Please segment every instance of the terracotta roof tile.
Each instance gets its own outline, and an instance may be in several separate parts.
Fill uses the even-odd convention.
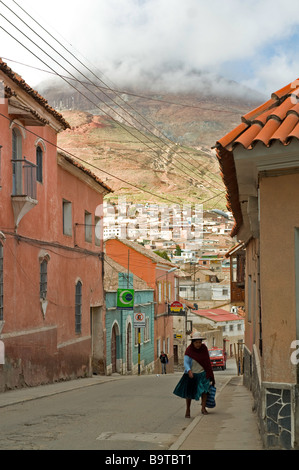
[[[280,121],[274,118],[267,121],[265,125],[259,133],[253,140],[250,145],[249,144],[247,148],[251,148],[252,146],[258,142],[262,142],[265,146],[268,146],[270,140],[275,131],[279,128],[280,124],[281,124]]]
[[[233,212],[235,223],[230,236],[235,236],[238,232],[243,222],[242,213],[239,198],[237,178],[233,154],[233,150],[241,145],[244,148],[250,151],[258,142],[268,147],[274,143],[279,142],[284,145],[288,145],[292,139],[299,139],[299,78],[271,95],[271,99],[255,109],[241,117],[241,122],[238,126],[216,142],[216,151],[224,184],[227,189],[227,208]]]
[[[295,89],[298,88],[299,83],[298,79],[297,79],[279,90],[273,93],[272,92],[271,98],[279,100],[277,99],[279,99],[293,92],[294,92]]]
[[[287,143],[293,138],[295,138],[299,140],[299,122],[288,136],[286,140],[286,144]]]
[[[231,143],[236,138],[245,130],[249,127],[248,126],[246,123],[242,123],[236,128],[221,139],[216,143],[218,143],[223,147],[225,147]]]
[[[36,101],[49,113],[54,116],[57,121],[66,129],[71,127],[68,122],[64,119],[62,115],[49,105],[47,100],[41,96],[38,92],[33,89],[17,74],[0,58],[0,70],[6,74],[9,78],[21,88]]]
[[[266,146],[271,145],[274,141],[279,141],[285,145],[289,142],[291,138],[298,138],[297,128],[295,132],[293,131],[297,123],[295,118],[291,118],[288,116],[293,115],[299,118],[299,80],[296,80],[272,94],[271,99],[245,115],[241,119],[242,123],[226,135],[216,142],[216,147],[225,147],[228,151],[240,144],[245,148],[252,149],[257,142],[261,142]]]
[[[248,148],[251,143],[255,137],[259,134],[262,128],[261,124],[254,123],[242,134],[235,140],[234,145],[241,144],[244,148]]]
[[[282,142],[284,145],[286,142],[286,136],[289,136],[299,121],[299,115],[296,113],[289,113],[282,124],[280,125],[276,131],[272,136],[269,142],[270,146],[273,141],[278,140]]]
[[[268,109],[264,112],[255,118],[252,122],[253,123],[259,123],[264,126],[269,116],[272,112],[272,108],[271,108],[269,109]]]
[[[259,116],[264,112],[271,109],[275,106],[277,100],[271,99],[270,100],[251,111],[242,117],[242,121],[245,122],[250,122],[255,119]]]

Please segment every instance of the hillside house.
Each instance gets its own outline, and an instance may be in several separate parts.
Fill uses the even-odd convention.
[[[290,449],[299,447],[299,372],[296,352],[299,339],[299,219],[297,205],[299,194],[299,85],[297,79],[271,95],[269,100],[256,109],[243,116],[241,124],[216,143],[217,154],[227,193],[229,208],[233,213],[235,222],[231,235],[244,244],[246,252],[245,279],[245,328],[244,383],[252,390],[259,419],[261,432],[266,447]]]
[[[159,358],[161,351],[166,352],[169,358],[169,371],[173,366],[173,319],[168,313],[168,305],[172,303],[176,298],[177,293],[175,287],[175,272],[176,266],[139,244],[125,239],[110,239],[105,242],[105,246],[106,254],[115,261],[146,282],[149,288],[154,290],[154,300],[155,304],[154,319],[154,332],[155,346],[154,351],[155,367],[155,371],[160,372],[160,367]]]
[[[206,309],[192,310],[189,316],[192,322],[194,328],[202,332],[203,330],[203,325],[207,325],[207,331],[210,331],[208,345],[210,347],[219,347],[224,348],[229,356],[233,356],[239,342],[244,340],[244,319],[237,314],[234,314],[226,310],[219,308],[213,309]],[[217,331],[221,331],[221,338],[218,336],[213,336],[213,330]]]
[[[49,106],[47,102],[0,59],[0,80],[4,83],[5,96],[0,105],[0,143],[1,147],[0,170],[1,180],[0,201],[0,340],[5,349],[5,363],[0,365],[0,391],[85,376],[92,374],[92,361],[101,362],[102,354],[92,357],[93,346],[101,343],[103,335],[103,310],[104,304],[102,270],[102,235],[94,230],[97,223],[96,210],[103,200],[103,196],[110,191],[97,177],[70,157],[61,153],[57,155],[57,133],[69,127],[62,116]]]

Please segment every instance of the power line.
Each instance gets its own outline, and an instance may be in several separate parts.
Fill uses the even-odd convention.
[[[170,202],[172,204],[176,202],[165,197],[157,195],[151,191],[149,191],[134,184],[120,178],[90,163],[88,163],[89,166],[102,172],[114,178],[139,190],[139,191],[147,193],[156,198]],[[86,166],[86,161],[75,155],[69,151],[62,148],[52,142],[49,141],[43,137],[18,123],[19,127],[21,127],[28,132],[40,138],[45,142],[50,145],[54,146],[55,148],[81,162]],[[8,120],[12,123],[14,121],[6,116],[0,112],[0,116],[1,116]],[[215,197],[220,196],[218,195],[215,196],[210,198],[202,202],[202,205]],[[181,200],[180,202],[177,204],[181,204]]]
[[[28,13],[14,0],[13,0],[15,4],[41,28],[70,54],[93,75],[102,83],[106,86],[106,89],[113,92],[127,105],[128,105],[121,96],[107,85],[101,79],[95,75],[93,71],[86,66],[71,52],[59,41],[50,33]],[[2,4],[10,11],[20,20],[35,34],[44,42],[70,65],[93,85],[97,87],[94,83],[72,64],[64,57],[51,45],[35,31],[22,19],[6,5],[1,1]],[[51,57],[44,51],[31,39],[21,31],[14,25],[12,25],[36,46],[40,49],[66,71],[67,71],[64,67]],[[112,102],[118,106],[139,124],[152,134],[153,133],[142,124],[133,116],[129,113],[121,106],[116,103],[112,100]],[[122,117],[106,103],[104,103],[106,106],[119,116]],[[177,167],[173,163],[171,164],[179,170],[179,171],[183,171],[190,179],[190,175],[185,172]],[[151,125],[153,125],[147,119],[142,116],[140,117]],[[92,93],[90,89],[83,85],[90,92],[95,96],[102,101],[98,96]],[[197,170],[200,167],[196,167],[189,162],[186,162],[190,165]],[[160,138],[155,135],[155,138],[158,138],[165,146],[166,144]],[[163,135],[163,133],[158,129],[154,127],[159,133]],[[168,140],[173,144],[173,143],[167,136],[163,136]],[[111,99],[107,94],[102,91],[103,94],[110,99]],[[71,86],[77,90],[80,94],[80,91],[67,82]],[[183,165],[189,172],[191,170],[184,165]],[[203,164],[201,169],[207,169]],[[215,183],[210,176],[204,175],[209,178]],[[140,115],[140,114],[129,105],[131,109],[132,109]],[[156,151],[152,148],[147,145],[147,147],[154,151]],[[136,136],[132,134],[134,138],[140,140]],[[60,77],[67,81],[64,77],[60,75]],[[189,156],[188,152],[182,152]],[[145,136],[140,130],[141,135]],[[12,23],[4,17],[8,22]],[[72,76],[76,81],[76,77]],[[86,99],[90,99],[84,95]],[[188,160],[183,158],[185,162]],[[160,146],[159,148],[163,150]],[[177,153],[176,151],[174,157]],[[161,155],[162,159],[164,157]],[[154,143],[153,141],[150,142]],[[211,186],[215,187],[214,185]],[[80,82],[82,84],[84,83]]]
[[[167,100],[162,98],[151,97],[147,95],[138,94],[138,93],[126,90],[120,90],[112,88],[108,86],[102,86],[93,84],[93,86],[101,90],[103,89],[109,91],[111,91],[116,94],[123,94],[139,98],[146,100],[164,103],[173,105],[178,106],[184,108],[192,108],[199,109],[203,111],[216,111],[220,113],[231,114],[236,114],[236,111],[229,111],[226,109],[212,108],[208,108],[200,106],[185,103],[181,103],[174,101]],[[31,68],[35,70],[55,76],[60,76],[55,72],[47,70],[15,60],[10,58],[2,57],[4,60],[12,62],[25,67]],[[80,84],[89,84],[83,81],[78,78],[63,76],[63,78],[74,81],[78,82]],[[141,115],[143,119],[145,117]]]
[[[138,189],[140,189],[143,191],[147,192],[152,195],[152,192],[151,192],[144,190],[143,190],[136,185],[134,185],[126,181],[121,179],[122,178],[117,178],[117,179]],[[115,178],[115,176],[99,168],[94,166],[96,168],[105,173],[106,173]],[[27,38],[36,45],[34,42],[23,33],[22,34]],[[13,36],[9,33],[1,26],[1,27],[5,32],[11,36]],[[11,25],[12,23],[8,20],[2,15],[0,16],[4,17]],[[37,57],[31,50],[30,52],[36,57]],[[22,44],[27,50],[29,50],[26,46]],[[218,194],[214,197],[218,197],[220,195]],[[168,199],[167,198],[168,201],[173,203],[173,201],[171,201]],[[12,25],[13,26],[17,29],[16,26]],[[162,198],[159,196],[155,196],[160,198]],[[166,201],[166,197],[161,199],[165,199]],[[214,198],[209,198],[209,200],[212,199]],[[40,60],[44,63],[41,59],[38,60]],[[41,49],[38,45],[37,47],[38,47]],[[135,138],[137,137],[133,135]],[[70,153],[70,154],[72,153],[68,152],[66,153]],[[94,165],[89,164],[92,166]],[[14,38],[15,39],[17,40],[18,39]],[[58,62],[56,61],[55,61],[56,63]],[[79,158],[77,157],[76,157],[74,158]],[[189,174],[188,177],[190,177]]]

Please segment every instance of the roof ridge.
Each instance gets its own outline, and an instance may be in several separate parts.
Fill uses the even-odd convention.
[[[62,124],[65,129],[70,128],[70,125],[64,118],[60,113],[50,106],[47,100],[29,85],[25,81],[21,76],[16,73],[9,67],[7,63],[3,61],[0,56],[0,70],[4,73],[15,83],[21,88],[30,96],[42,106],[48,112],[53,115],[56,120]]]

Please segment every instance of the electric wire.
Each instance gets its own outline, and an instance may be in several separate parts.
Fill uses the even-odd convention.
[[[129,105],[125,101],[119,94],[118,92],[114,90],[109,86],[100,78],[76,56],[70,51],[55,37],[48,31],[38,22],[23,8],[14,0],[12,0],[19,8],[41,28],[53,39],[67,52],[81,64],[89,72],[98,80],[105,85],[105,88],[112,92],[116,94],[116,96],[122,100],[126,105]],[[146,118],[138,113],[130,104],[129,107],[137,113],[143,119],[148,123],[153,126]],[[154,127],[159,133],[163,135],[172,145],[174,143],[158,129],[154,125]],[[77,68],[73,66],[79,73],[86,78],[84,74],[77,69]],[[51,47],[57,54],[57,51],[51,46]],[[94,86],[98,86],[93,83],[88,79]],[[184,153],[189,156],[188,152],[182,152]],[[25,23],[28,27],[30,26]],[[197,166],[193,168],[198,168]],[[46,42],[45,40],[46,44],[49,44]],[[138,120],[139,124],[141,124]]]
[[[181,107],[186,108],[194,108],[199,109],[203,111],[216,111],[221,113],[230,114],[236,114],[236,111],[229,111],[225,109],[213,108],[208,108],[200,106],[184,103],[157,98],[135,93],[131,91],[114,89],[108,86],[102,86],[93,84],[93,86],[101,90],[103,89],[109,91],[111,91],[116,94],[123,94],[128,95],[146,100],[164,103],[170,104]],[[2,57],[3,60],[7,61],[45,73],[55,76],[59,75],[55,72],[47,70],[12,59],[6,57]],[[62,77],[69,80],[78,82],[80,84],[89,84],[83,81],[78,78],[74,78],[66,76]],[[212,156],[208,152],[207,155]],[[170,142],[174,143],[173,141]]]
[[[138,186],[125,180],[110,173],[91,163],[88,163],[89,166],[106,174],[114,178],[139,190],[139,191],[147,193],[156,198],[170,202],[172,204],[176,202],[169,199],[164,196],[161,196],[154,193]],[[18,123],[19,127],[23,128],[25,131],[30,133],[41,139],[45,142],[59,150],[65,154],[70,156],[86,165],[86,161],[67,150],[48,140],[41,136],[35,132]],[[215,196],[213,196],[200,203],[203,204],[219,196],[220,193]],[[9,120],[12,124],[13,120],[9,118],[4,114],[0,112],[0,116],[1,116],[8,120]],[[181,201],[176,204],[180,205]],[[222,193],[226,193],[223,190]]]
[[[83,93],[65,79],[62,79],[65,81],[95,106],[98,108],[114,120],[120,127],[124,129],[136,139],[139,141],[149,149],[156,153],[156,150],[151,147],[143,141],[117,121],[104,110],[91,100]],[[54,59],[39,46],[15,25],[1,14],[0,15],[1,16],[31,42],[61,67],[66,71],[66,69]],[[122,116],[110,106],[106,103],[104,103],[106,106],[121,118],[125,120],[130,126],[131,123],[127,119]],[[16,40],[20,44],[29,51],[37,58],[36,54],[29,50],[25,45],[21,43],[9,33],[1,26],[4,31]],[[186,174],[189,179],[192,178],[189,173],[187,173],[183,170],[172,163],[171,164],[180,171]],[[147,138],[153,143],[155,144],[151,139],[140,131],[137,131],[142,135]],[[165,160],[168,165],[170,163],[164,158],[162,154],[160,155],[156,154],[161,158]],[[90,89],[85,86],[85,87],[90,93]],[[164,150],[162,147],[158,147],[163,151]],[[101,99],[93,93],[98,99]],[[39,58],[40,61],[45,62]],[[48,65],[49,68],[54,69]],[[188,167],[187,169],[189,172],[190,170]],[[5,5],[8,9],[10,8]],[[2,4],[4,3],[0,0]],[[61,79],[63,77],[60,75]],[[18,15],[14,14],[18,17]]]
[[[90,82],[93,86],[97,86],[87,77],[78,69],[63,56],[51,45],[35,31],[22,19],[6,5],[5,5],[2,0],[1,3],[19,19],[24,24],[35,34],[41,39],[57,54],[61,57],[79,73]],[[124,102],[125,102],[121,96],[119,95],[109,87],[87,67],[69,51],[55,38],[44,28],[28,13],[21,7],[18,4],[15,0],[13,0],[15,4],[19,6],[19,8],[23,11],[41,28],[48,34],[70,54],[82,65],[99,80],[110,90],[108,91],[112,91]],[[51,57],[39,46],[31,39],[21,31],[6,18],[2,15],[0,16],[2,16],[13,26],[20,32],[28,39],[37,47],[49,57],[53,60],[66,71],[69,73],[71,73],[65,69],[65,68],[54,59]],[[112,101],[124,111],[132,118],[142,126],[150,133],[152,134],[152,132],[143,125],[136,118],[126,111],[123,107],[116,103],[112,100]],[[104,103],[106,106],[119,116],[123,118],[124,120],[124,118],[106,103]],[[200,167],[196,167],[189,162],[185,159],[183,158],[187,163],[195,168],[196,169]],[[165,146],[165,142],[164,142],[155,135],[153,134],[155,138],[158,138]],[[208,168],[203,165],[201,165],[201,170],[206,169]],[[152,125],[147,119],[142,116],[141,116],[145,121]],[[210,178],[215,184],[215,182],[210,176],[206,175],[205,174],[206,179],[207,177]],[[186,173],[181,169],[180,168],[179,171],[183,171],[190,179],[190,175]],[[182,165],[189,171],[191,169],[182,164],[182,161],[181,164]],[[136,137],[136,135],[132,134],[134,138],[140,141],[141,140]],[[107,94],[102,91],[102,93],[110,99],[111,99]],[[189,156],[190,155],[186,153],[188,152],[181,151],[180,154],[185,153]],[[92,93],[95,96],[102,101],[104,101],[99,98],[99,96]],[[173,141],[164,136],[167,139],[173,144]],[[90,92],[91,92],[91,90],[85,86],[86,89]],[[161,131],[157,129],[157,131],[163,135]],[[139,132],[145,137],[146,137],[140,130]],[[72,76],[76,81],[76,79],[77,78],[72,75]],[[155,150],[148,146],[151,150],[155,151]],[[74,87],[78,92],[80,92],[79,90]],[[86,99],[90,99],[84,95]],[[174,156],[178,154],[176,151]],[[158,147],[162,150],[165,150],[160,147]],[[72,85],[67,82],[71,87]],[[160,157],[164,158],[161,154]],[[150,140],[151,142],[155,144],[154,142]],[[217,184],[221,184],[218,182],[217,180]],[[62,74],[60,77],[63,78]],[[172,163],[173,166],[177,167]],[[80,82],[81,84],[84,82]],[[93,103],[96,107],[95,103]],[[217,187],[218,191],[219,187]],[[66,81],[65,77],[64,80]],[[129,106],[133,109],[130,105]],[[213,174],[212,171],[211,174]],[[129,132],[127,129],[126,130]]]
[[[95,168],[96,168],[103,172],[108,174],[113,177],[115,177],[115,176],[108,173],[98,167],[95,166],[90,164],[92,166]],[[143,191],[147,191],[143,189],[142,189],[135,185],[131,184],[134,187]],[[130,184],[130,183],[119,178],[116,178],[119,180],[126,183],[126,184]],[[1,26],[2,29],[8,34],[12,37],[13,36],[9,33]],[[210,198],[203,202],[206,202],[212,199],[213,199],[213,197],[211,198]],[[36,57],[37,57],[31,50],[30,52]],[[22,44],[27,50],[29,50],[26,46]],[[216,197],[220,196],[219,195],[219,193],[215,196]],[[84,163],[86,163],[85,161],[81,159]],[[12,24],[9,20],[8,22],[11,24]],[[226,191],[222,191],[221,193],[225,192]],[[72,153],[68,152],[66,152],[70,154]],[[66,151],[62,149],[64,152]],[[80,157],[76,157],[74,158],[78,158]],[[33,42],[32,40],[29,41]],[[60,76],[59,74],[56,75]],[[152,194],[151,192],[148,193]],[[169,201],[172,202],[173,204],[173,201]],[[2,15],[1,15],[2,17],[4,16]],[[25,37],[27,37],[26,34]],[[133,137],[135,137],[134,134]],[[168,201],[170,200],[168,199],[167,199]],[[43,60],[42,62],[44,63]],[[162,198],[165,199],[167,198]],[[3,3],[2,1],[1,3]],[[14,26],[13,24],[12,26]],[[22,34],[24,34],[23,32]],[[14,39],[16,39],[15,37]],[[41,60],[40,58],[39,60]],[[159,197],[158,195],[157,197]],[[189,175],[188,176],[189,178]]]

